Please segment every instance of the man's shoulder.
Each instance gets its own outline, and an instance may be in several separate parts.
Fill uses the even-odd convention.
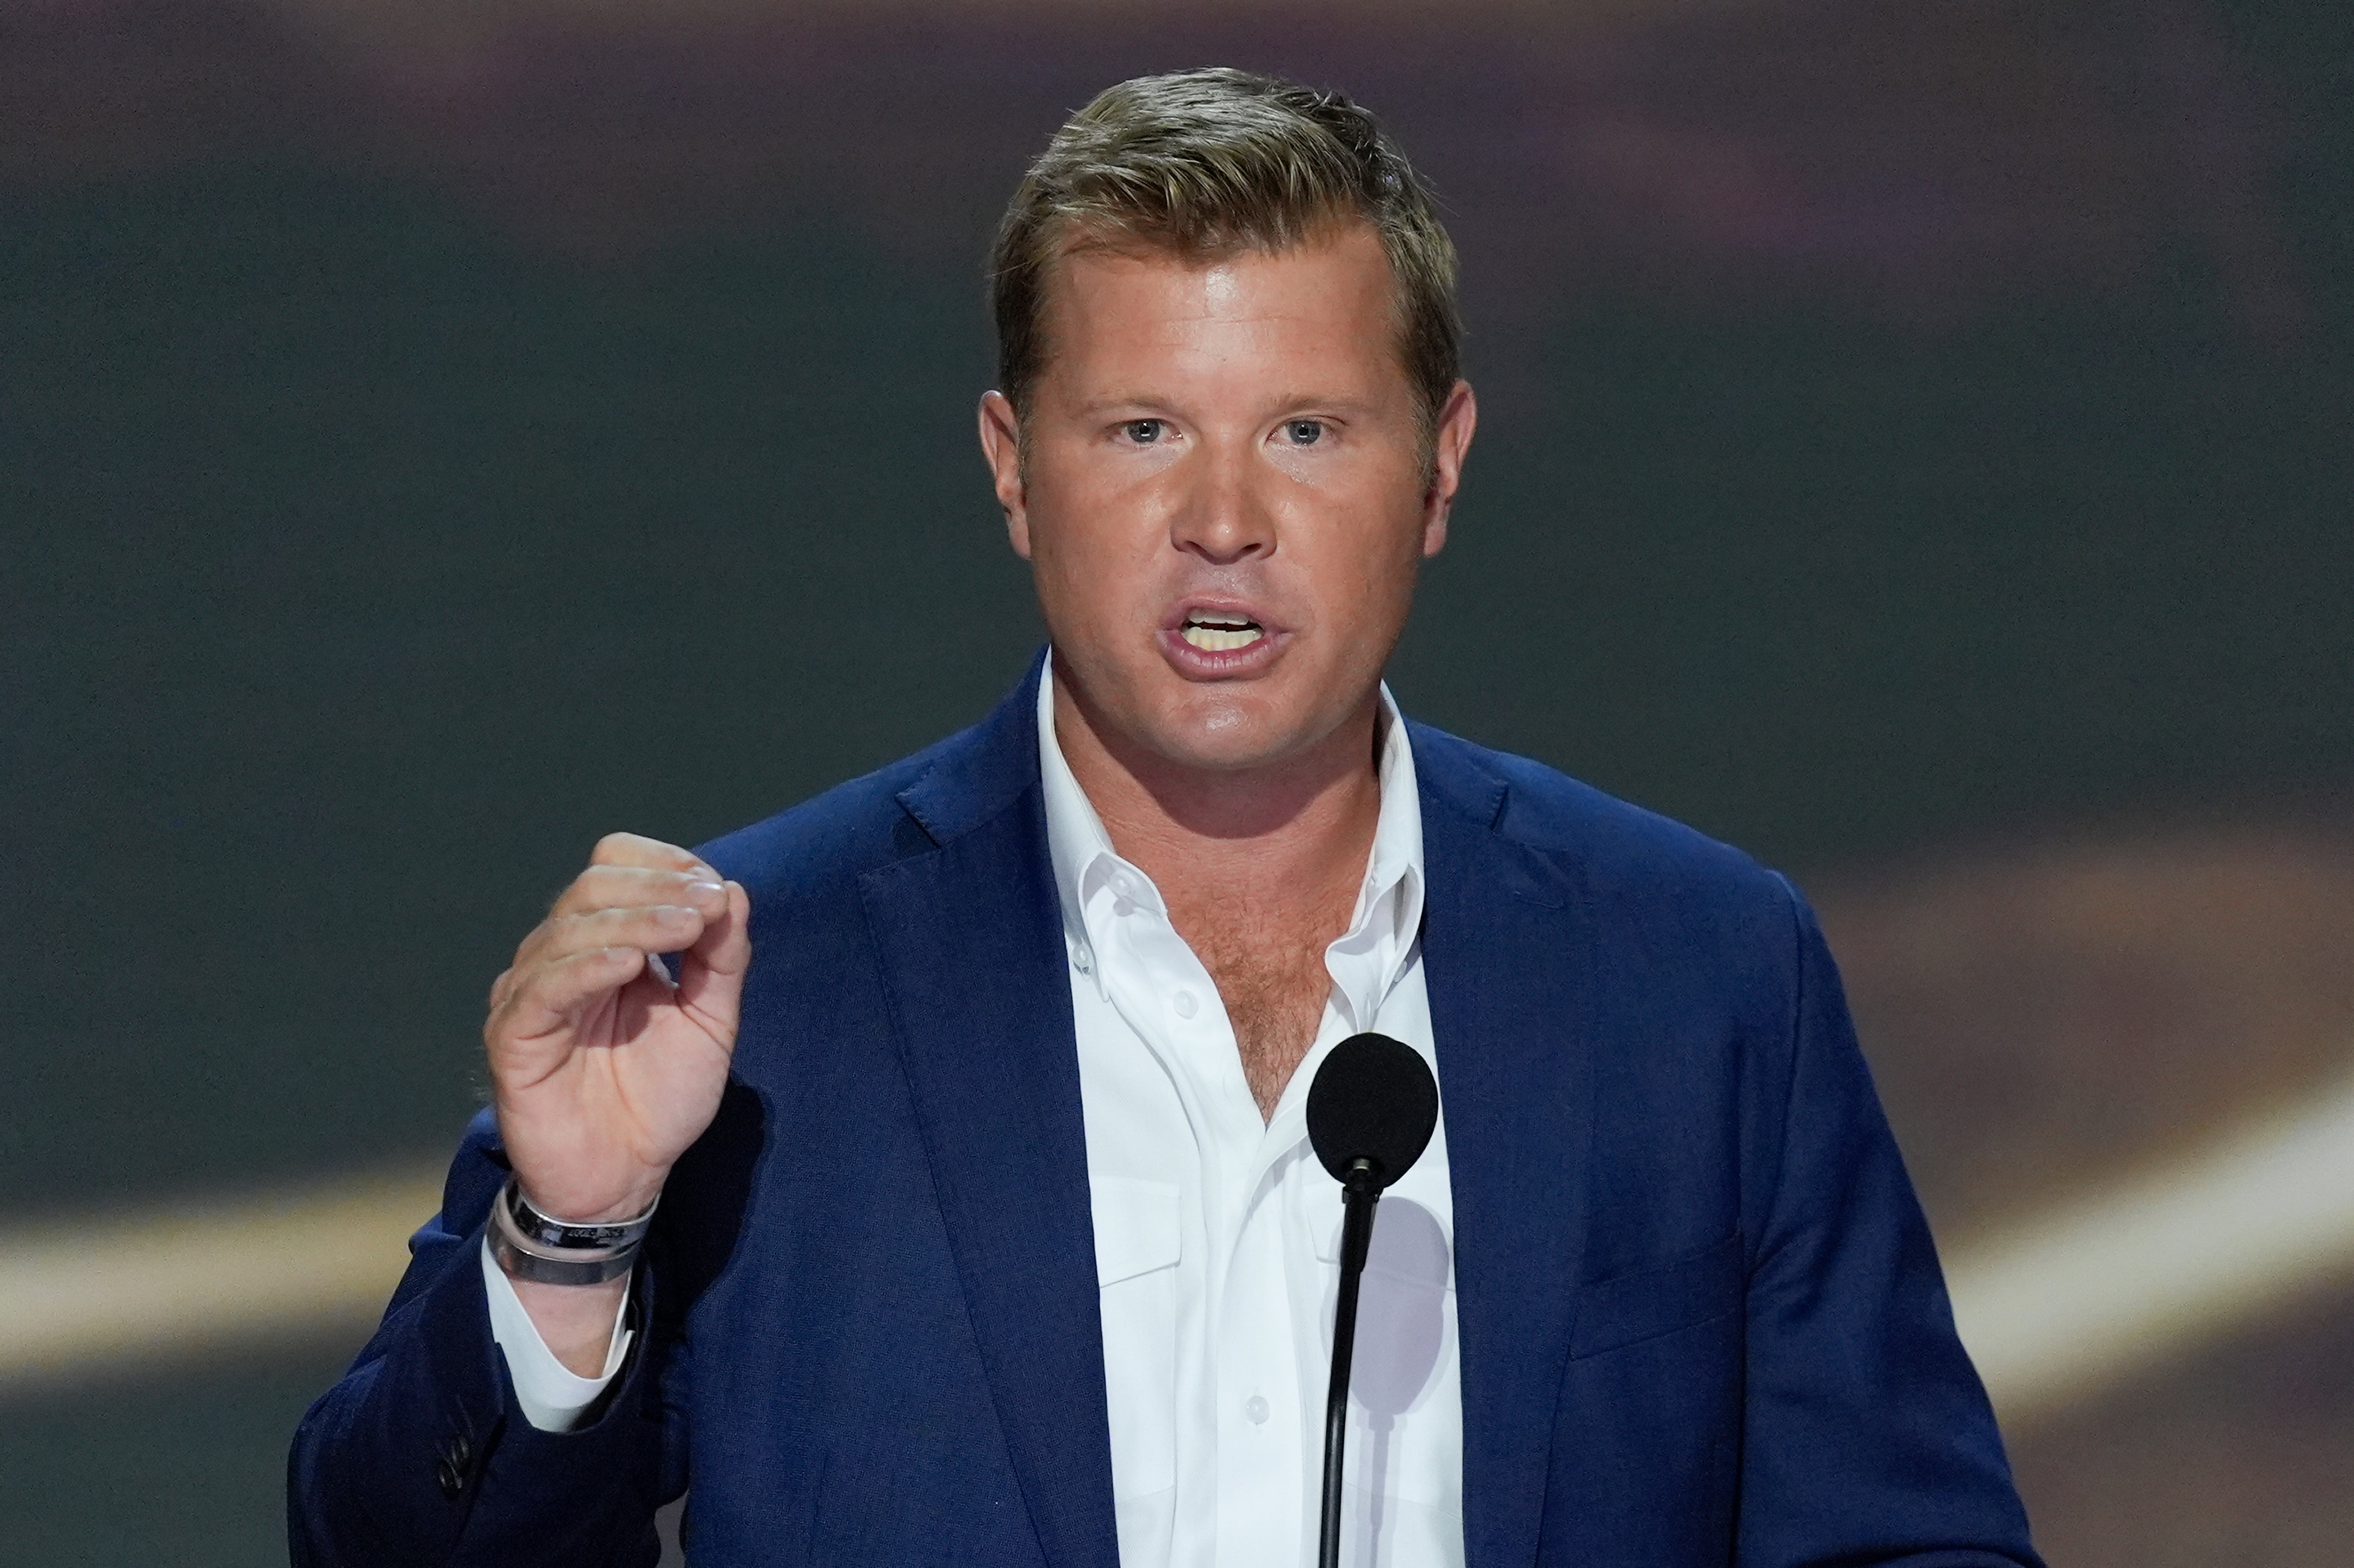
[[[1681,821],[1623,800],[1541,761],[1485,747],[1425,725],[1411,725],[1418,774],[1432,804],[1482,821],[1490,831],[1540,854],[1574,878],[1590,897],[1702,896],[1786,906],[1794,895],[1788,882],[1747,853]]]
[[[981,722],[907,757],[698,848],[712,864],[744,885],[758,907],[776,898],[848,889],[870,871],[928,851],[996,815],[1037,784],[1038,766],[1034,712],[1040,665],[1034,662],[1029,673]]]
[[[767,895],[811,891],[827,885],[852,882],[868,871],[930,847],[931,842],[901,802],[901,795],[932,770],[945,753],[971,737],[967,730],[698,847],[699,852],[725,874],[742,882],[757,905]]]
[[[1589,898],[1694,896],[1787,906],[1794,893],[1786,881],[1743,852],[1688,825],[1623,800],[1535,759],[1481,746],[1425,724],[1409,724],[1426,821],[1431,810],[1446,811],[1535,853],[1577,882]],[[868,872],[925,852],[1037,782],[1034,738],[1025,720],[1034,688],[1024,683],[994,714],[970,728],[699,847],[715,866],[744,884],[755,900],[849,887]]]

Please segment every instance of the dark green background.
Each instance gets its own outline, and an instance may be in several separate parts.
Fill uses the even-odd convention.
[[[971,406],[990,364],[973,269],[888,253],[822,208],[773,217],[717,243],[598,266],[525,249],[425,184],[259,161],[0,190],[0,783],[6,1031],[0,1178],[20,1214],[349,1169],[445,1147],[475,1102],[480,998],[508,950],[602,831],[620,826],[689,842],[757,818],[972,720],[1017,676],[1040,631],[972,450]],[[1917,332],[1796,303],[1702,312],[1608,291],[1580,293],[1534,342],[1472,340],[1472,367],[1500,370],[1449,551],[1432,567],[1393,683],[1409,711],[1483,741],[1535,755],[1808,874],[1960,843],[2148,816],[2262,812],[2354,782],[2354,548],[2346,482],[2354,409],[2342,121],[2315,120],[2283,195],[2317,313],[2310,331],[2271,346],[2238,335],[2194,254],[2121,313],[2096,297],[2020,303],[1974,325]],[[260,1347],[207,1367],[16,1399],[0,1413],[0,1562],[226,1563],[273,1560],[282,1441],[347,1346]]]
[[[620,826],[690,842],[757,818],[972,720],[1014,679],[1041,633],[973,450],[970,405],[990,365],[973,281],[846,249],[819,216],[716,252],[602,271],[518,253],[420,191],[249,169],[15,197],[5,211],[6,691],[11,1115],[0,1173],[22,1209],[332,1167],[439,1146],[469,1110],[481,996],[508,950],[602,831]],[[2284,353],[2233,343],[2190,288],[2177,319],[2119,323],[2088,312],[1932,337],[1817,316],[1706,321],[1587,301],[1491,403],[1449,550],[1433,565],[1394,683],[1410,710],[1481,740],[1539,757],[1806,873],[1951,841],[2146,811],[2231,808],[2354,780],[2354,544],[2344,484],[2350,407],[2340,332]]]

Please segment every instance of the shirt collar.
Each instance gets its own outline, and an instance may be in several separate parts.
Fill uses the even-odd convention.
[[[1422,826],[1414,759],[1404,720],[1385,683],[1380,688],[1383,736],[1377,771],[1380,799],[1375,834],[1350,927],[1332,946],[1335,978],[1356,1029],[1363,1030],[1410,959],[1421,923],[1425,895]],[[1150,877],[1117,855],[1099,816],[1073,775],[1056,739],[1054,713],[1054,663],[1050,655],[1038,683],[1037,717],[1043,791],[1054,877],[1071,963],[1108,996],[1085,916],[1090,896],[1105,881],[1116,879],[1133,900],[1165,914]]]

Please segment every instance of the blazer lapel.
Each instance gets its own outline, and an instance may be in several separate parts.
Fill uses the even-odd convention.
[[[1464,1438],[1464,1524],[1468,1568],[1515,1568],[1534,1562],[1585,1220],[1593,1098],[1588,1025],[1594,1012],[1592,914],[1566,876],[1543,854],[1503,834],[1510,787],[1461,742],[1417,725],[1410,728],[1422,797],[1427,895],[1423,952],[1450,1159]]]
[[[1117,1568],[1117,1545],[1086,1147],[1066,952],[1051,876],[1033,719],[1037,668],[1028,681],[970,738],[944,748],[939,763],[899,799],[936,846],[869,874],[861,883],[869,921],[882,955],[906,1071],[982,1361],[1019,1484],[1047,1563],[1055,1568]]]
[[[1032,1523],[1052,1568],[1117,1568],[1117,1545],[1084,1127],[1060,913],[1052,885],[1035,744],[1032,677],[900,798],[930,846],[864,877],[861,887],[889,988],[902,1055],[983,1364]],[[1534,1562],[1586,1212],[1593,1094],[1588,1030],[1596,1009],[1593,916],[1561,867],[1502,832],[1510,789],[1461,742],[1417,725],[1410,728],[1421,792],[1427,888],[1423,948],[1452,1175],[1464,1437],[1464,1524],[1468,1568],[1513,1568]]]

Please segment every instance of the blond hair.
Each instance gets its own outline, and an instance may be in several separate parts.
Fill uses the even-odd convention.
[[[1029,169],[1001,223],[991,260],[990,292],[998,341],[1000,388],[1022,413],[1047,354],[1043,325],[1046,285],[1055,261],[1076,248],[1137,244],[1195,260],[1248,249],[1281,253],[1354,221],[1371,222],[1381,240],[1395,283],[1401,361],[1416,390],[1426,430],[1459,376],[1460,326],[1455,302],[1456,254],[1422,180],[1369,113],[1341,95],[1235,69],[1213,68],[1131,79],[1106,90],[1064,124]]]

